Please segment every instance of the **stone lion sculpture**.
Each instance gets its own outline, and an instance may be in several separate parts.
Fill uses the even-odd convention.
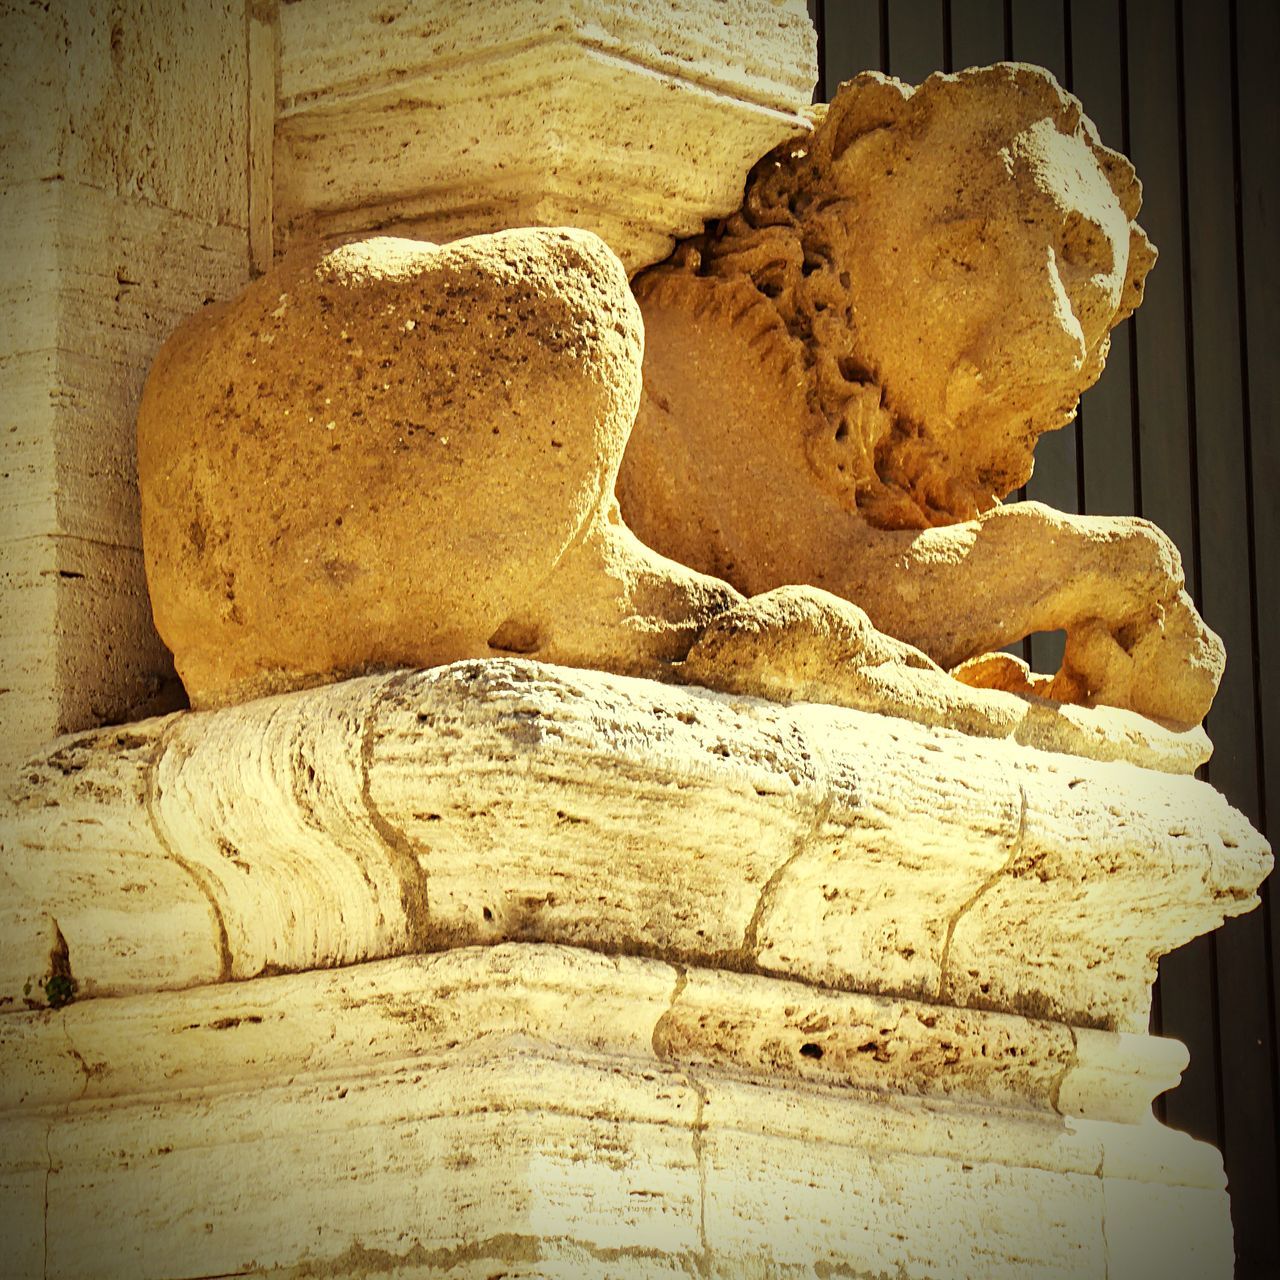
[[[1128,164],[1101,148],[1073,102],[1028,69],[1008,68],[931,81],[915,95],[895,83],[865,77],[844,90],[808,143],[761,163],[741,214],[637,283],[638,306],[620,262],[596,235],[571,229],[520,229],[438,245],[385,237],[296,248],[239,296],[193,315],[162,348],[143,392],[138,439],[145,557],[155,619],[197,709],[371,672],[503,653],[780,697],[816,698],[1107,757],[1146,733],[1049,712],[998,661],[962,671],[974,689],[941,670],[1034,629],[1068,626],[1071,694],[1171,721],[1164,765],[1194,768],[1204,740],[1173,741],[1201,718],[1216,679],[1214,643],[1181,594],[1176,552],[1158,532],[1138,521],[1090,521],[1031,506],[997,507],[995,498],[1027,473],[1036,432],[1061,423],[1100,366],[1109,325],[1135,304],[1151,253],[1131,220],[1139,197]],[[887,186],[864,207],[852,206],[839,167],[861,147]],[[1011,190],[999,194],[989,166],[996,137]],[[968,120],[910,105],[941,96]],[[656,552],[623,522],[614,484],[627,511]]]
[[[634,281],[646,327],[644,398],[618,483],[623,516],[646,544],[754,595],[787,583],[811,583],[859,604],[879,629],[914,645],[948,669],[1037,631],[1067,631],[1064,668],[1053,681],[1032,681],[1008,659],[960,666],[959,678],[1047,692],[1058,700],[1108,703],[1187,725],[1203,717],[1221,676],[1222,650],[1184,593],[1178,552],[1159,530],[1141,520],[1068,516],[1030,502],[1001,507],[1000,500],[1030,477],[1037,436],[1065,424],[1103,368],[1111,329],[1137,307],[1155,252],[1135,220],[1142,192],[1129,161],[1103,146],[1078,102],[1039,67],[1003,64],[929,79],[916,90],[873,72],[844,84],[812,132],[764,157],[749,177],[742,209]]]

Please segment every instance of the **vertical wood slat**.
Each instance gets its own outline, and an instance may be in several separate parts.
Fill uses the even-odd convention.
[[[1204,615],[1224,640],[1231,659],[1206,726],[1217,747],[1205,775],[1255,822],[1260,822],[1257,747],[1254,730],[1253,620],[1247,574],[1224,572],[1227,566],[1247,566],[1250,560],[1248,491],[1241,370],[1236,236],[1234,140],[1229,16],[1226,6],[1182,5],[1182,70],[1184,87],[1188,254],[1198,509],[1197,527],[1202,564],[1216,569],[1200,576]],[[1256,1135],[1275,1132],[1272,1042],[1266,986],[1252,979],[1267,968],[1265,916],[1259,911],[1231,922],[1215,935],[1223,1147],[1233,1192],[1237,1251],[1243,1270],[1280,1258],[1280,1229],[1275,1212],[1279,1197],[1273,1153]]]
[[[951,43],[949,53],[951,68],[958,71],[972,66],[988,65],[1005,58],[1005,0],[949,0],[948,8]]]
[[[887,24],[888,72],[909,84],[918,84],[934,72],[945,69],[946,57],[944,36],[945,12],[944,0],[894,0],[887,7]]]
[[[824,0],[825,28],[823,78],[829,97],[834,96],[839,84],[861,71],[881,69],[881,5],[878,0]]]
[[[1010,52],[1014,60],[1046,67],[1066,88],[1068,58],[1065,7],[1059,0],[1012,0],[1009,8]],[[1073,422],[1060,429],[1041,436],[1036,448],[1035,471],[1024,491],[1027,499],[1043,502],[1059,510],[1077,512],[1081,509],[1077,482],[1079,422]],[[1052,674],[1061,666],[1064,647],[1064,634],[1057,632],[1031,636],[1028,659],[1034,670]]]
[[[1275,354],[1280,348],[1280,266],[1275,249],[1280,242],[1280,169],[1275,160],[1275,120],[1280,117],[1280,87],[1275,74],[1280,55],[1280,15],[1273,4],[1231,3],[1234,32],[1229,82],[1235,86],[1238,256],[1236,266],[1242,342],[1239,371],[1244,384],[1243,421],[1243,458],[1248,500],[1250,572],[1236,572],[1250,598],[1254,659],[1253,666],[1258,819],[1261,830],[1275,832],[1275,817],[1280,811],[1280,499],[1280,373]],[[1257,1131],[1252,1143],[1280,1151],[1280,976],[1280,941],[1277,937],[1277,902],[1273,879],[1263,886],[1264,966],[1246,980],[1265,989],[1269,1027],[1273,1131]],[[1260,1257],[1247,1258],[1256,1276],[1280,1273],[1280,1248],[1268,1234]],[[1280,1214],[1280,1191],[1270,1205],[1258,1204],[1256,1210],[1272,1230]]]
[[[1139,317],[1114,332],[1107,372],[1084,401],[1074,467],[1053,456],[1053,435],[1041,442],[1031,493],[1062,506],[1103,513],[1143,513],[1165,528],[1182,550],[1189,586],[1229,646],[1229,670],[1209,724],[1218,752],[1209,776],[1264,829],[1280,807],[1280,368],[1273,355],[1280,347],[1280,167],[1274,162],[1274,121],[1280,117],[1280,8],[1251,0],[1212,5],[1164,0],[943,0],[941,68],[956,69],[1011,57],[1047,65],[1081,97],[1107,143],[1133,157],[1147,190],[1142,221],[1163,253]],[[1193,1060],[1181,1086],[1168,1096],[1168,1122],[1225,1147],[1242,1278],[1278,1275],[1280,1080],[1276,1068],[1280,999],[1280,941],[1268,886],[1262,910],[1164,960],[1156,1003],[1164,1006],[1164,1032],[1188,1043]],[[937,45],[935,8],[915,0],[824,0],[828,37],[842,76],[878,64],[877,49],[888,53],[885,69],[910,81],[924,78],[926,53]],[[922,29],[909,30],[918,8]]]
[[[1149,279],[1144,304],[1131,323],[1135,362],[1141,511],[1169,534],[1181,551],[1189,589],[1195,594],[1198,586],[1190,411],[1191,395],[1188,353],[1187,274],[1182,196],[1184,185],[1180,124],[1182,117],[1176,9],[1168,0],[1126,0],[1129,154],[1144,182],[1143,225],[1160,251],[1160,260]],[[1160,1008],[1162,1032],[1186,1043],[1192,1059],[1179,1088],[1165,1097],[1166,1121],[1220,1147],[1222,1143],[1220,1052],[1217,1021],[1215,940],[1211,936],[1199,938],[1161,961]]]

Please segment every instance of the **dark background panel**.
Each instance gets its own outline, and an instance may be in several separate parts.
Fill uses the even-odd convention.
[[[832,96],[840,83],[864,70],[882,70],[881,0],[845,0],[841,2],[824,4],[817,0],[823,15],[822,27],[823,43],[820,87],[825,98]]]
[[[1250,4],[1237,9],[1234,45],[1237,117],[1240,253],[1238,263],[1243,324],[1242,363],[1245,391],[1245,459],[1252,483],[1250,510],[1250,563],[1254,632],[1259,639],[1254,668],[1258,699],[1256,706],[1261,818],[1274,835],[1280,800],[1280,650],[1274,638],[1280,634],[1280,446],[1280,271],[1280,168],[1276,162],[1278,102],[1277,69],[1280,65],[1280,7]],[[1280,1022],[1278,966],[1280,962],[1280,941],[1276,937],[1277,917],[1272,902],[1264,901],[1270,950],[1271,1025]],[[1280,1072],[1274,1072],[1273,1081],[1280,1090]]]
[[[950,44],[948,71],[975,65],[986,65],[1008,57],[1006,22],[1006,7],[1003,0],[949,0],[948,8]]]
[[[1276,159],[1280,106],[1280,4],[1239,0],[811,0],[822,37],[822,97],[861,69],[881,69],[914,84],[929,74],[1009,58],[1044,65],[1081,98],[1104,142],[1132,157],[1144,187],[1143,225],[1161,252],[1140,314],[1114,332],[1106,373],[1084,397],[1077,423],[1042,439],[1026,496],[1075,512],[1142,515],[1160,524],[1181,550],[1189,590],[1229,650],[1227,673],[1207,725],[1217,750],[1204,775],[1265,832],[1280,806],[1280,421],[1280,171]],[[1268,884],[1261,909],[1163,959],[1153,1014],[1154,1030],[1186,1042],[1193,1058],[1180,1086],[1157,1105],[1166,1122],[1222,1147],[1231,1192],[1240,1278],[1280,1277],[1280,1074],[1277,1070],[1280,948]],[[1060,637],[1037,637],[1021,649],[1039,670],[1052,670],[1060,657]]]
[[[1244,430],[1235,177],[1235,145],[1231,31],[1225,8],[1193,3],[1183,7],[1181,44],[1186,178],[1186,213],[1192,426],[1202,606],[1232,656],[1206,726],[1218,747],[1204,775],[1257,824],[1260,818],[1256,733],[1235,731],[1238,724],[1253,728],[1256,688],[1251,657],[1256,641],[1248,573],[1222,572],[1224,565],[1248,569],[1250,489]],[[1275,1131],[1268,991],[1252,977],[1267,970],[1266,918],[1256,912],[1230,922],[1214,938],[1222,1083],[1221,1139],[1235,1175],[1234,1196],[1238,1250],[1244,1258],[1280,1257],[1280,1222],[1275,1211],[1278,1197],[1275,1159],[1256,1135]],[[1197,85],[1220,85],[1224,92],[1196,91]]]
[[[946,62],[945,41],[945,5],[942,0],[894,0],[884,8],[886,67],[892,74],[909,83],[917,83],[933,72],[944,68]]]

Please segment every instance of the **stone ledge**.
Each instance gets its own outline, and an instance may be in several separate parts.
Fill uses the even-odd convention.
[[[553,35],[573,37],[612,56],[627,58],[657,74],[667,74],[785,112],[807,102],[813,89],[815,34],[803,4],[736,0],[722,0],[713,8],[698,0],[590,0],[494,0],[476,6],[423,6],[410,0],[300,0],[281,9],[282,42],[279,93],[281,111],[289,115],[315,99],[367,94],[371,81],[397,82],[417,76],[455,71],[461,53],[525,46]]]
[[[149,1279],[218,1275],[483,1276],[482,1263],[530,1276],[695,1274],[730,1278],[767,1265],[770,1275],[955,1276],[1184,1280],[1229,1271],[1230,1239],[1220,1160],[1213,1149],[1155,1124],[1066,1119],[1048,1108],[1042,1087],[1056,1071],[1061,1029],[998,1015],[942,1012],[934,1029],[917,1020],[920,1008],[815,992],[775,979],[708,973],[545,946],[513,945],[82,1005],[0,1018],[0,1055],[9,1108],[0,1112],[2,1178],[16,1233],[7,1257],[18,1275]],[[884,1061],[856,1049],[868,1011],[892,1012],[901,1042]],[[988,1050],[1021,1037],[1028,1052],[1004,1068]],[[1080,1040],[1132,1048],[1135,1038],[1094,1034]],[[944,1035],[959,1055],[950,1065],[932,1057]],[[829,1047],[820,1060],[797,1051],[815,1040]],[[1119,1095],[1094,1094],[1107,1110]]]
[[[822,986],[1043,1017],[1075,1025],[1144,1032],[1156,957],[1252,906],[1271,857],[1263,839],[1212,788],[1192,778],[1050,754],[838,707],[792,706],[509,658],[357,680],[211,713],[195,713],[67,738],[22,771],[3,826],[4,927],[0,932],[0,995],[14,1009],[49,972],[51,951],[65,955],[82,996],[136,993],[504,940],[544,941],[801,979]]]
[[[501,1055],[512,1036],[572,1052],[628,1058],[788,1083],[943,1099],[953,1102],[1129,1123],[1148,1121],[1153,1097],[1176,1084],[1188,1057],[1178,1041],[1081,1029],[1021,1017],[816,989],[792,981],[699,969],[540,944],[509,943],[371,963],[306,975],[285,975],[103,1002],[83,1001],[60,1012],[28,1012],[0,1019],[0,1114],[84,1102],[116,1103],[164,1092],[237,1090],[266,1075],[341,1078],[418,1061]],[[229,1060],[225,1051],[231,1029],[238,1049]]]

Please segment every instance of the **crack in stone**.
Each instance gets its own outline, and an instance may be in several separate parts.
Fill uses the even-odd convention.
[[[814,784],[822,793],[809,826],[798,832],[791,853],[769,876],[761,890],[750,919],[745,929],[740,949],[740,963],[748,967],[758,966],[759,932],[766,912],[773,907],[779,886],[794,863],[804,854],[811,851],[827,822],[835,803],[835,789],[821,749],[802,735],[802,741],[815,765]]]
[[[706,1234],[706,1214],[707,1184],[704,1149],[704,1138],[706,1126],[704,1113],[707,1102],[707,1091],[704,1085],[686,1069],[683,1075],[695,1094],[697,1102],[691,1128],[692,1144],[698,1179],[698,1223],[700,1251],[694,1262],[696,1275],[707,1277],[711,1276],[711,1257]],[[668,1061],[672,1055],[665,1051],[660,1042],[663,1027],[673,1019],[674,1010],[688,984],[688,968],[678,964],[675,968],[675,980],[667,1008],[655,1022],[651,1038],[651,1047],[655,1058],[661,1061]]]
[[[46,1167],[43,1190],[42,1229],[42,1277],[47,1280],[48,1274],[49,1217],[49,1195],[50,1183],[54,1168],[51,1145],[52,1135],[57,1124],[57,1116],[50,1119],[45,1134],[45,1144]],[[62,1119],[69,1118],[72,1103],[83,1100],[95,1073],[74,1044],[67,1023],[67,1015],[64,1011],[60,1019],[60,1025],[71,1055],[77,1063],[83,1076],[83,1081],[79,1095],[73,1099],[67,1099],[62,1108]]]
[[[938,985],[935,1002],[950,1004],[950,955],[954,933],[959,922],[993,886],[1001,880],[1022,853],[1025,836],[1028,805],[1025,787],[1019,782],[1020,802],[1020,812],[1017,830],[1010,853],[998,869],[989,876],[957,910],[949,920],[940,956]]]
[[[179,854],[168,839],[159,809],[160,798],[159,771],[161,762],[167,755],[172,745],[171,741],[183,718],[179,712],[159,734],[145,769],[144,780],[144,805],[149,825],[159,845],[168,858],[185,871],[201,894],[207,900],[216,929],[220,971],[217,981],[226,982],[233,980],[233,958],[226,921],[212,882],[202,868]]]
[[[1051,1108],[1059,1115],[1063,1114],[1059,1105],[1060,1091],[1065,1081],[1070,1074],[1079,1064],[1079,1043],[1075,1028],[1069,1024],[1064,1024],[1071,1038],[1071,1050],[1067,1061],[1060,1070],[1056,1073],[1049,1086],[1048,1097]]]
[[[1107,1233],[1106,1210],[1106,1183],[1104,1175],[1104,1169],[1106,1154],[1104,1145],[1095,1174],[1101,1183],[1100,1220],[1100,1226],[1103,1249],[1103,1263],[1104,1267],[1103,1280],[1109,1280],[1111,1272],[1110,1265],[1111,1260],[1109,1243]]]
[[[383,842],[401,882],[401,903],[406,925],[405,945],[408,950],[417,952],[430,950],[430,914],[429,873],[414,843],[380,812],[371,795],[371,778],[375,733],[380,713],[394,695],[418,673],[405,671],[390,678],[375,695],[363,732],[360,750],[360,793],[368,818]]]
[[[705,1157],[705,1133],[706,1129],[705,1110],[708,1103],[708,1094],[704,1085],[695,1077],[686,1071],[685,1077],[697,1098],[697,1104],[692,1124],[692,1143],[698,1178],[698,1221],[700,1252],[697,1261],[699,1275],[710,1277],[712,1273],[712,1259],[706,1229],[707,1180]]]
[[[651,1047],[654,1057],[659,1060],[665,1060],[670,1056],[662,1050],[659,1043],[660,1035],[665,1024],[672,1020],[675,1006],[686,988],[688,981],[688,972],[686,966],[675,965],[676,978],[667,1008],[655,1022],[651,1037]]]
[[[67,1022],[66,1014],[64,1013],[61,1020],[61,1026],[70,1054],[75,1060],[83,1076],[83,1081],[80,1093],[74,1100],[69,1099],[66,1104],[68,1111],[73,1101],[81,1101],[85,1098],[90,1084],[96,1073],[88,1064],[73,1042]]]
[[[51,1149],[51,1140],[56,1120],[50,1120],[45,1136],[46,1171],[44,1179],[42,1225],[42,1277],[47,1280],[48,1274],[49,1213],[49,1187],[53,1169],[53,1159]]]

